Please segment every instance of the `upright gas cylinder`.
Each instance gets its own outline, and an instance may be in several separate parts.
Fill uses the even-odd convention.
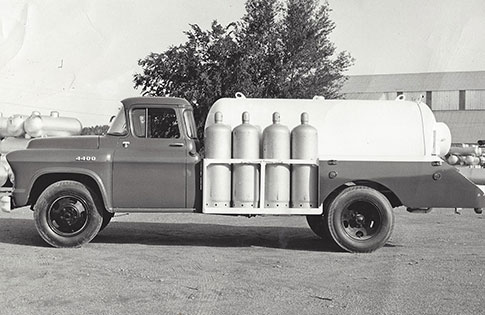
[[[31,116],[26,119],[24,125],[25,132],[31,137],[60,136],[68,136],[77,135],[81,134],[82,126],[79,120],[75,118],[67,117],[59,117],[59,113],[56,111],[52,111],[50,116],[40,115],[40,112],[33,112]]]
[[[206,177],[209,182],[206,186],[208,189],[208,199],[206,202],[206,206],[213,207],[229,207],[231,199],[231,166],[228,164],[212,164],[207,167],[208,176]],[[214,118],[215,123],[205,129],[205,152],[206,158],[213,159],[231,159],[231,126],[223,124],[223,116],[221,112],[216,112]]]
[[[25,132],[23,127],[24,123],[27,118],[28,117],[20,114],[16,114],[8,118],[7,122],[6,131],[7,131],[5,136],[14,137],[20,137],[25,135]]]
[[[235,164],[233,167],[233,175],[232,198],[234,207],[258,207],[259,191],[259,170],[256,165],[246,164]],[[259,129],[249,123],[249,113],[245,111],[242,115],[242,124],[234,128],[232,135],[233,137],[233,158],[238,159],[259,159],[260,145]]]
[[[292,169],[291,188],[291,207],[299,208],[318,207],[318,170],[315,166],[307,165],[293,165]],[[318,156],[318,137],[317,130],[309,124],[309,114],[304,111],[301,115],[301,124],[293,129],[291,133],[292,159],[296,159],[317,160]]]
[[[289,165],[275,164],[267,164],[265,176],[266,180],[265,187],[265,207],[289,207],[290,195],[290,169]],[[274,159],[285,160],[290,159],[290,132],[288,128],[280,123],[280,114],[276,111],[273,115],[273,124],[265,128],[263,132],[263,159]]]

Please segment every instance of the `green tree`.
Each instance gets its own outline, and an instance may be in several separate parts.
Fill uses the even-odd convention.
[[[205,118],[211,105],[220,97],[232,97],[237,92],[241,92],[249,97],[278,98],[310,98],[316,95],[321,95],[327,98],[340,98],[339,91],[345,80],[344,72],[354,63],[352,57],[346,51],[337,53],[335,45],[330,41],[329,36],[336,26],[329,16],[330,10],[328,3],[320,4],[319,0],[248,0],[245,7],[247,11],[241,20],[224,26],[215,21],[208,30],[203,30],[194,23],[186,33],[188,40],[183,44],[171,47],[162,53],[152,53],[138,62],[143,71],[134,77],[135,88],[141,88],[143,95],[184,97],[193,104],[200,136],[202,135]]]
[[[107,131],[108,131],[109,127],[108,125],[95,125],[97,126],[86,127],[82,128],[81,135],[106,135]]]

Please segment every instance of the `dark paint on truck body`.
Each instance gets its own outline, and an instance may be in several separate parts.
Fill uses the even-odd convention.
[[[11,152],[7,158],[16,176],[13,196],[15,207],[33,204],[35,185],[49,176],[68,179],[71,174],[84,176],[95,182],[101,194],[106,209],[111,212],[120,211],[161,211],[165,210],[186,211],[193,211],[200,196],[199,178],[200,156],[194,152],[199,145],[197,140],[189,138],[184,124],[180,122],[180,137],[176,139],[160,139],[138,138],[133,134],[129,118],[134,108],[167,107],[175,109],[178,121],[182,121],[184,110],[192,111],[192,107],[187,101],[178,98],[138,97],[122,101],[125,114],[128,133],[124,135],[88,136],[35,139],[30,142],[27,149]]]

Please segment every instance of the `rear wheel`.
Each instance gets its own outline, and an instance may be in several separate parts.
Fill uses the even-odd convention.
[[[99,201],[98,196],[87,187],[79,182],[66,180],[57,182],[46,188],[39,197],[34,207],[34,217],[37,230],[42,238],[49,244],[55,247],[78,247],[92,240],[100,230],[103,220],[101,213],[102,205]]]
[[[329,202],[328,207],[324,209],[324,217],[325,221],[328,225],[328,232],[337,245],[343,249],[352,252],[371,252],[385,245],[391,235],[394,223],[394,216],[391,205],[386,197],[379,192],[371,188],[364,186],[353,186],[345,189],[331,201]]]

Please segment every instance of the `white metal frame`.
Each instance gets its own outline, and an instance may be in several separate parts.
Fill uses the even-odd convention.
[[[206,214],[227,214],[250,215],[319,215],[323,213],[323,205],[321,205],[317,208],[304,208],[266,207],[264,206],[265,194],[265,186],[266,180],[265,173],[266,165],[270,164],[293,165],[311,165],[318,168],[318,161],[314,160],[308,160],[290,159],[286,160],[270,159],[203,159],[203,172],[202,177],[203,181],[202,185],[203,191],[202,208],[202,212]],[[225,165],[244,164],[256,165],[260,167],[259,178],[260,185],[259,194],[259,207],[211,207],[207,206],[209,199],[209,190],[207,186],[208,184],[207,171],[208,165],[221,164]]]

